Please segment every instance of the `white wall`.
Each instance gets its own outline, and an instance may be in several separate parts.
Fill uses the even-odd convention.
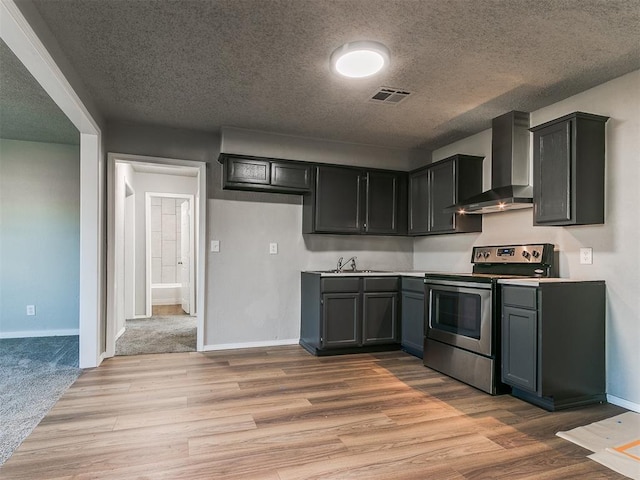
[[[607,286],[607,393],[616,399],[640,405],[640,376],[637,371],[640,359],[640,255],[637,249],[640,242],[640,215],[638,211],[640,176],[640,71],[636,71],[550,106],[531,113],[531,126],[537,125],[575,111],[582,111],[611,117],[606,126],[606,208],[604,225],[565,227],[533,227],[531,209],[483,215],[483,233],[421,238],[414,242],[414,268],[448,271],[470,271],[470,250],[473,245],[518,242],[546,242],[555,244],[560,253],[560,276],[565,277],[606,280]],[[485,189],[489,186],[489,165],[491,153],[491,131],[485,131],[433,152],[434,162],[455,153],[485,155]],[[593,247],[593,265],[580,265],[579,260],[579,247]]]
[[[295,203],[271,203],[267,201],[244,201],[217,199],[210,201],[210,238],[220,240],[220,253],[208,253],[208,283],[206,345],[210,348],[232,345],[267,344],[286,340],[297,344],[300,328],[300,272],[306,270],[326,270],[334,268],[340,255],[348,258],[356,254],[360,268],[389,269],[411,269],[413,239],[408,238],[311,235],[302,235],[302,198],[294,195]],[[278,255],[269,255],[269,242],[278,242]]]
[[[8,140],[2,139],[0,146],[0,337],[12,337],[78,334],[79,325],[80,197],[80,157],[79,146]],[[36,316],[26,316],[26,305],[36,305]]]
[[[220,253],[208,253],[207,269],[208,273],[207,323],[205,334],[205,348],[222,348],[255,344],[270,344],[281,342],[298,343],[300,327],[300,272],[306,270],[327,270],[335,267],[339,257],[358,256],[358,267],[377,269],[411,269],[413,240],[409,238],[324,235],[302,235],[302,197],[298,195],[284,195],[249,192],[222,191],[221,186],[222,167],[215,162],[210,170],[209,238],[221,241]],[[374,168],[410,169],[412,160],[427,163],[431,153],[305,138],[238,129],[224,128],[221,139],[221,152],[324,163],[348,164]],[[269,245],[272,241],[278,243],[279,254],[269,256]]]

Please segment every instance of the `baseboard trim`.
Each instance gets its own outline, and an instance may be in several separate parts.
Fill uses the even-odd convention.
[[[608,394],[607,395],[607,402],[636,412],[640,414],[640,404],[636,403]]]
[[[125,327],[121,327],[123,328],[116,334],[116,340],[122,336],[125,332],[126,328]]]
[[[98,358],[97,365],[95,366],[99,367],[103,361],[107,358],[107,356],[106,352],[102,352]]]
[[[0,339],[7,338],[23,338],[40,337],[63,336],[75,336],[79,335],[79,329],[64,329],[62,330],[42,330],[24,331],[4,332],[0,332]]]
[[[262,341],[254,342],[234,343],[224,344],[204,345],[203,351],[214,351],[238,349],[279,346],[290,345],[296,345],[299,343],[299,339],[285,339],[281,340]]]

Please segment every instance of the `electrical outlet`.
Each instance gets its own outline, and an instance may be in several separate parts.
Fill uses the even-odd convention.
[[[590,247],[586,247],[584,248],[580,248],[580,264],[592,265],[593,261],[593,249]]]
[[[210,251],[213,252],[220,252],[220,241],[218,240],[211,240],[210,245]]]
[[[26,308],[26,315],[29,316],[36,316],[35,305],[27,305]]]
[[[278,253],[278,244],[276,243],[270,243],[269,246],[269,253],[273,255]]]

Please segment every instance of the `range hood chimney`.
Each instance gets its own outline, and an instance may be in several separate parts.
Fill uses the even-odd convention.
[[[491,189],[473,197],[465,199],[461,202],[446,208],[446,211],[462,213],[478,214],[498,212],[507,210],[532,207],[533,201],[533,189],[529,181],[529,112],[511,111],[492,120],[492,153],[491,176]]]

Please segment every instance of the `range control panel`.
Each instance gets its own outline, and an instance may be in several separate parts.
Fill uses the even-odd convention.
[[[475,264],[492,263],[548,263],[549,255],[553,256],[553,245],[549,244],[528,244],[525,245],[487,246],[479,246],[473,247],[472,258],[471,262]]]

